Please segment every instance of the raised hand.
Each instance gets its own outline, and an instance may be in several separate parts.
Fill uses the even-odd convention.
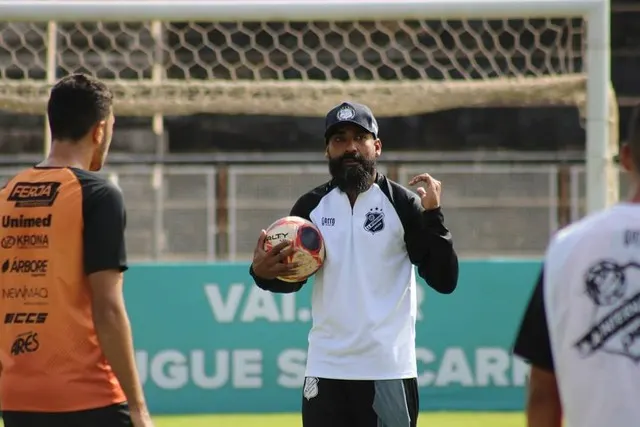
[[[427,172],[414,177],[409,181],[409,185],[413,186],[419,183],[424,183],[427,185],[418,187],[416,191],[421,200],[421,204],[425,210],[432,210],[440,207],[441,194],[442,190],[442,183],[432,177]]]

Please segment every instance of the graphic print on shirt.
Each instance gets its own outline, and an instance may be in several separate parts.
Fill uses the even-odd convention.
[[[623,264],[610,260],[602,260],[591,267],[585,277],[586,293],[594,304],[594,316],[591,326],[574,345],[583,357],[587,357],[599,351],[628,357],[636,363],[640,363],[640,293],[630,289],[630,285],[640,280],[640,263],[632,262]],[[637,285],[631,288],[638,289]]]
[[[383,230],[385,226],[384,219],[384,215],[383,210],[377,207],[371,209],[365,216],[365,221],[363,225],[365,231],[369,232],[374,234]]]

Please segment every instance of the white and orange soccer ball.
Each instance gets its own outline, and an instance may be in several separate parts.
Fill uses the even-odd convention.
[[[294,248],[293,254],[289,257],[288,262],[295,262],[299,264],[295,272],[289,276],[278,277],[280,280],[291,283],[300,282],[308,278],[317,272],[323,265],[325,258],[325,246],[324,241],[318,228],[311,222],[303,218],[295,216],[287,216],[276,221],[266,229],[266,236],[264,248],[267,251],[279,243],[284,240],[290,240]]]

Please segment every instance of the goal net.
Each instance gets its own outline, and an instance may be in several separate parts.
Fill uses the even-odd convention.
[[[499,19],[444,19],[428,15],[421,19],[352,21],[304,19],[290,20],[244,20],[240,10],[235,20],[227,19],[223,22],[154,20],[157,11],[150,7],[145,22],[52,21],[34,8],[32,22],[3,20],[0,13],[0,109],[29,114],[43,114],[51,83],[67,73],[85,72],[106,80],[117,96],[116,114],[129,116],[184,115],[203,113],[321,116],[332,106],[346,99],[360,100],[370,105],[378,116],[401,116],[472,107],[576,106],[585,118],[588,74],[586,68],[586,21],[583,16],[556,16],[531,18],[517,15]],[[617,150],[617,110],[615,102],[610,102],[608,144],[612,154]],[[617,188],[616,173],[607,173],[608,186]],[[606,168],[606,159],[598,159],[600,168]]]
[[[582,108],[585,100],[586,76],[583,72],[584,20],[577,18],[562,19],[432,20],[357,22],[211,22],[160,23],[154,35],[153,23],[58,22],[53,41],[49,39],[46,23],[1,23],[0,30],[0,107],[12,111],[41,115],[50,85],[47,81],[47,46],[55,46],[56,77],[73,72],[85,72],[106,80],[117,95],[117,113],[123,115],[185,115],[197,113],[261,114],[317,116],[325,114],[328,107],[348,98],[366,100],[379,116],[398,116],[431,112],[461,107],[570,105]]]

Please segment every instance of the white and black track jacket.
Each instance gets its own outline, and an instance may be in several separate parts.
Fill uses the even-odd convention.
[[[320,230],[326,245],[326,262],[316,275],[312,293],[312,313],[313,325],[309,335],[306,376],[350,380],[374,380],[412,378],[417,376],[415,344],[415,330],[417,311],[415,265],[420,276],[436,291],[447,294],[455,290],[458,278],[458,259],[453,247],[451,234],[445,226],[441,209],[425,211],[418,196],[409,190],[378,173],[375,183],[365,192],[360,194],[352,208],[347,195],[330,182],[316,188],[299,198],[289,214],[311,220]],[[249,269],[259,288],[278,293],[297,292],[307,281],[295,284],[258,278]]]

